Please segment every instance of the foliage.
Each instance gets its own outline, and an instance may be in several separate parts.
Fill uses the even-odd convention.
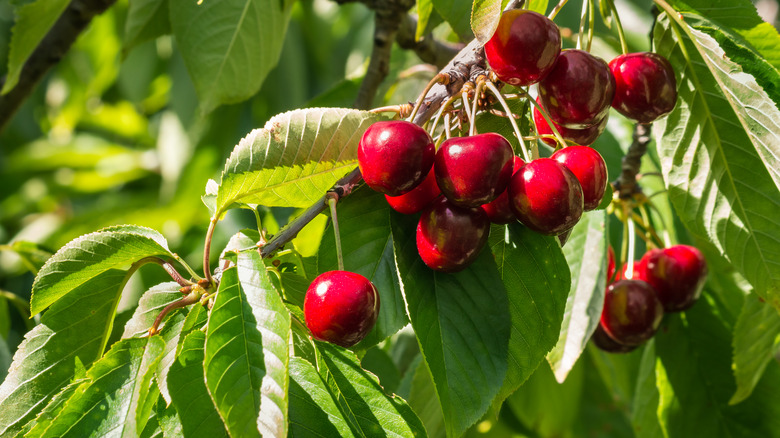
[[[607,247],[622,248],[621,222],[615,218],[611,190],[598,210],[586,213],[567,241],[534,233],[518,223],[492,226],[489,241],[474,264],[455,275],[432,271],[417,256],[414,232],[418,216],[400,215],[368,187],[357,187],[337,204],[345,268],[368,277],[378,288],[381,305],[378,323],[365,339],[350,350],[311,339],[303,321],[303,297],[311,279],[338,266],[333,220],[321,213],[276,253],[257,250],[295,221],[357,164],[357,144],[366,128],[388,114],[350,108],[369,68],[375,14],[363,5],[342,2],[122,0],[94,20],[0,134],[0,436],[431,436],[507,436],[768,437],[780,435],[780,363],[780,222],[775,215],[780,202],[780,36],[774,26],[761,20],[750,0],[657,0],[653,11],[644,1],[617,2],[630,51],[652,50],[668,58],[676,72],[679,100],[673,112],[653,125],[651,149],[643,159],[641,184],[655,206],[641,218],[667,241],[697,245],[706,255],[710,272],[702,299],[687,312],[666,316],[656,337],[632,353],[611,356],[588,342],[600,319],[606,281]],[[22,0],[0,4],[0,67],[4,93],[16,86],[22,67],[69,3]],[[417,0],[411,10],[417,17],[416,38],[425,41],[487,41],[507,1]],[[601,12],[603,23],[595,23],[572,1],[556,17],[568,48],[577,44],[579,29],[593,31],[592,52],[609,60],[621,50],[610,0],[582,2]],[[414,102],[431,76],[414,52],[394,44],[388,74],[376,92],[374,107]],[[631,139],[631,123],[613,111],[607,130],[596,143],[614,180]],[[514,135],[507,119],[486,114],[475,117],[477,131]],[[531,134],[530,105],[509,101],[523,134]],[[626,245],[624,261],[640,257],[646,244]],[[528,8],[547,14],[556,6],[546,1],[528,1]],[[544,156],[553,150],[531,139]],[[203,235],[212,250],[203,254]]]

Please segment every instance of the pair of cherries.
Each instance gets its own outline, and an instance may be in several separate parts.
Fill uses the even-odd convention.
[[[668,60],[658,54],[647,52],[620,55],[609,63],[585,51],[574,49],[561,50],[561,40],[559,28],[546,17],[533,11],[511,10],[503,13],[495,33],[484,47],[489,65],[501,81],[517,86],[525,86],[538,83],[539,96],[537,102],[545,109],[553,123],[565,140],[581,145],[591,145],[605,129],[610,105],[625,116],[641,123],[649,123],[670,112],[676,104],[677,96],[674,72]],[[534,120],[538,135],[551,135],[553,131],[536,106]],[[554,140],[545,137],[544,142],[554,145]]]
[[[620,272],[615,273],[614,254],[610,248],[609,254],[608,275],[609,283],[599,326],[593,336],[594,343],[603,350],[613,352],[626,352],[631,351],[653,336],[658,328],[664,313],[679,312],[690,308],[700,296],[707,276],[706,262],[701,252],[695,247],[684,245],[677,245],[664,249],[652,249],[631,266],[633,273],[630,279],[626,277],[629,265],[625,265]]]

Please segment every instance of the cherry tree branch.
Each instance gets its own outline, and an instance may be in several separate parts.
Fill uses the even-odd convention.
[[[110,7],[117,0],[73,0],[55,23],[24,64],[17,85],[5,95],[0,95],[0,132],[6,126],[23,102],[50,68],[58,63],[67,52],[75,41],[95,16],[100,14]],[[5,77],[0,82],[0,89],[5,81]]]
[[[634,194],[642,190],[638,185],[636,177],[639,172],[641,163],[641,158],[646,152],[651,139],[650,134],[652,124],[647,124],[637,123],[634,128],[633,135],[633,141],[626,154],[622,159],[621,166],[621,174],[613,184],[621,199],[625,199],[629,198]]]

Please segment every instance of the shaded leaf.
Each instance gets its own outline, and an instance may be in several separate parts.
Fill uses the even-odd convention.
[[[502,11],[502,0],[474,0],[471,12],[471,28],[477,40],[482,44],[484,44],[489,41],[498,26]]]
[[[415,331],[425,362],[432,374],[444,415],[448,436],[459,436],[485,413],[498,393],[507,373],[507,352],[510,334],[510,316],[506,290],[489,250],[485,248],[473,264],[457,274],[446,274],[430,270],[418,256],[415,239],[415,218],[392,215],[393,236],[398,270],[412,325]]]
[[[415,39],[420,40],[426,33],[426,29],[428,28],[428,24],[434,11],[433,0],[418,0],[416,3],[416,10],[418,18],[417,25],[415,33]]]
[[[130,0],[125,25],[123,42],[125,51],[143,42],[171,32],[171,27],[169,19],[169,7],[168,0]]]
[[[446,436],[445,424],[441,406],[438,402],[434,383],[429,371],[422,361],[417,361],[417,366],[410,370],[408,373],[410,377],[410,393],[408,398],[408,402],[423,423],[430,438],[442,438]]]
[[[563,249],[563,253],[569,266],[572,280],[571,290],[567,299],[559,338],[557,343],[547,356],[558,381],[563,382],[585,348],[600,319],[603,306],[606,284],[606,256],[607,250],[606,225],[606,215],[604,211],[599,210],[585,213],[574,229]]]
[[[254,130],[238,143],[227,160],[217,194],[216,209],[219,215],[235,203],[258,204],[269,206],[307,207],[317,200],[339,179],[355,167],[357,163],[357,146],[364,131],[373,123],[382,119],[379,115],[357,110],[317,108],[291,111],[274,116],[262,129]]]
[[[298,357],[290,357],[289,419],[290,423],[289,436],[294,438],[311,437],[318,437],[327,438],[334,437],[355,438],[354,434],[324,382],[311,363]]]
[[[436,11],[452,28],[462,41],[468,41],[473,38],[470,22],[472,4],[472,0],[432,0]]]
[[[663,436],[658,416],[659,392],[656,383],[655,367],[656,361],[655,344],[654,340],[649,340],[644,349],[640,365],[638,377],[636,380],[636,388],[632,405],[631,420],[637,438],[653,438]]]
[[[775,308],[760,301],[756,295],[752,294],[747,297],[734,327],[733,340],[733,369],[736,380],[737,388],[735,393],[730,400],[730,404],[736,404],[747,398],[752,392],[765,370],[772,360],[780,342],[780,316]]]

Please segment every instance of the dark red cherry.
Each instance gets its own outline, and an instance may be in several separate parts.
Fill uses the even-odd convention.
[[[600,153],[591,147],[575,145],[563,148],[553,154],[552,158],[561,163],[574,174],[582,187],[583,195],[584,211],[594,210],[601,202],[604,196],[608,180],[606,164]]]
[[[392,196],[397,196],[408,192],[421,183],[432,167],[435,154],[435,146],[429,134],[420,127],[412,123],[404,121],[383,121],[374,123],[365,131],[358,147],[358,158],[360,170],[363,178],[367,185],[377,191]]]
[[[306,324],[315,338],[333,343],[345,347],[350,347],[356,344],[366,336],[372,329],[377,319],[380,305],[377,289],[367,278],[359,274],[346,271],[328,271],[316,277],[307,290],[304,301],[304,313]]]
[[[517,219],[510,207],[508,190],[505,190],[494,200],[489,203],[481,205],[481,207],[485,212],[492,223],[501,224],[508,224],[516,221]],[[513,160],[513,174],[519,170],[524,165],[524,161],[519,157],[515,156]]]
[[[601,350],[612,353],[628,353],[638,348],[638,345],[623,345],[611,338],[606,332],[600,324],[599,324],[596,329],[591,338],[594,344]]]
[[[643,123],[649,123],[671,112],[675,106],[677,99],[676,81],[673,68],[666,58],[658,54],[650,52],[623,54],[609,62],[609,67],[615,79],[615,94],[611,104],[616,110],[625,116]]]
[[[509,188],[510,206],[520,221],[529,228],[542,234],[557,235],[572,228],[579,220],[583,212],[583,196],[582,189],[575,175],[559,162],[550,158],[540,158],[526,164],[517,172],[512,177]]]
[[[693,305],[700,295],[706,281],[707,271],[706,261],[700,251],[695,247],[684,245],[677,245],[664,249],[655,249],[647,252],[642,260],[645,265],[644,276],[646,281],[654,287],[658,294],[659,299],[667,312],[676,312],[688,309]]]
[[[553,69],[539,84],[539,94],[543,105],[553,122],[568,128],[581,129],[596,125],[606,117],[614,95],[615,81],[605,61],[584,51],[575,49],[568,49],[562,51]]]
[[[477,207],[493,200],[506,189],[512,174],[512,166],[514,154],[510,143],[500,134],[486,133],[467,137],[454,137],[444,141],[435,156],[434,168],[438,185],[442,192],[453,204],[465,207]]]
[[[490,223],[484,211],[479,208],[465,208],[454,205],[445,198],[441,196],[424,210],[418,224],[416,235],[417,249],[424,263],[432,269],[447,272],[454,272],[462,270],[475,260],[480,251],[487,241],[490,228]]]
[[[526,86],[537,82],[547,75],[553,67],[558,56],[561,51],[561,38],[560,31],[556,24],[545,16],[535,12],[526,10],[514,9],[503,13],[501,17],[496,31],[492,37],[485,45],[485,52],[489,65],[501,81],[517,86]]]
[[[608,286],[601,318],[601,324],[606,333],[616,341],[625,345],[639,345],[653,336],[658,328],[663,316],[663,307],[657,297],[655,290],[646,282],[639,280],[619,280]]]
[[[402,195],[393,197],[385,195],[387,202],[392,208],[400,213],[407,214],[413,214],[422,210],[428,205],[441,193],[436,182],[435,173],[431,170],[421,184],[410,191]]]
[[[606,128],[608,120],[608,113],[605,117],[595,124],[589,127],[581,129],[572,129],[553,123],[563,138],[570,143],[578,145],[591,145],[603,133]],[[534,106],[533,115],[536,131],[538,135],[553,135],[552,129],[536,106]],[[556,146],[556,141],[552,138],[541,138],[547,145]],[[540,98],[538,96],[536,100],[541,106]]]
[[[633,266],[631,279],[636,280],[645,280],[645,263],[641,259],[633,262],[632,266]],[[615,281],[626,279],[628,279],[627,274],[629,264],[627,263],[622,266],[622,268],[617,273],[615,277]]]

